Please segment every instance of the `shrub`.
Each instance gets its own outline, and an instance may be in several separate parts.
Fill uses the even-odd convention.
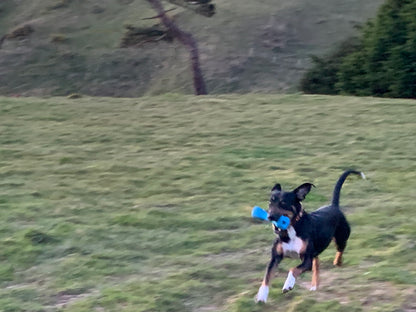
[[[365,25],[361,30],[361,37],[353,43],[346,42],[346,48],[342,46],[331,54],[323,58],[313,57],[314,67],[306,73],[301,83],[301,90],[307,93],[312,93],[364,95],[395,97],[416,98],[416,2],[411,0],[389,0],[381,7],[376,18]]]
[[[300,89],[306,93],[329,94],[337,94],[338,90],[336,86],[338,79],[337,74],[344,58],[349,54],[359,49],[358,38],[352,37],[340,44],[338,48],[333,52],[321,58],[317,56],[311,56],[313,65],[313,67],[305,74],[300,83]]]

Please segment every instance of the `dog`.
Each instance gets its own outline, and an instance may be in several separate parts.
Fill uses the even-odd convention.
[[[269,287],[274,269],[284,257],[299,257],[303,262],[289,271],[282,290],[283,294],[293,289],[297,278],[304,272],[312,270],[312,276],[311,291],[317,291],[319,282],[319,254],[327,248],[331,240],[335,241],[337,250],[333,264],[341,267],[343,254],[351,231],[350,226],[339,206],[340,192],[342,186],[347,177],[351,174],[359,175],[365,180],[365,175],[361,172],[353,170],[347,170],[339,178],[334,188],[332,201],[331,205],[322,207],[312,213],[308,213],[303,210],[301,203],[314,185],[310,183],[305,183],[299,186],[292,191],[288,192],[283,191],[280,184],[276,184],[272,189],[268,210],[268,217],[270,221],[277,221],[282,215],[290,218],[290,226],[285,230],[279,229],[273,223],[273,229],[277,237],[273,244],[271,252],[271,259],[267,267],[264,278],[256,296],[256,302],[267,302]]]

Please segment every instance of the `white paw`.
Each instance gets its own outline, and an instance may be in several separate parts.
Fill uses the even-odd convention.
[[[296,280],[291,271],[289,271],[287,278],[283,287],[282,292],[285,293],[293,289],[293,288],[295,284]]]
[[[257,294],[256,297],[256,302],[262,302],[266,303],[267,301],[269,291],[269,287],[264,285],[262,285],[259,289]]]
[[[316,291],[317,290],[317,286],[313,286],[308,290],[312,291]]]

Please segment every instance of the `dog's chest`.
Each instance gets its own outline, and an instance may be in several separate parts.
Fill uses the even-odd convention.
[[[292,258],[299,258],[302,253],[304,252],[306,247],[305,242],[296,235],[296,232],[293,227],[289,227],[288,231],[289,241],[287,242],[282,242],[282,247],[284,256]]]

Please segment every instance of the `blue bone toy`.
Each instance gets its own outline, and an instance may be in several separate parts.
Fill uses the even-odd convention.
[[[251,214],[253,218],[261,219],[262,220],[269,221],[267,211],[258,206],[254,206],[256,207],[253,207],[252,212]],[[273,224],[278,228],[283,229],[281,230],[286,230],[290,224],[290,219],[286,216],[282,216],[276,221],[272,221]]]

